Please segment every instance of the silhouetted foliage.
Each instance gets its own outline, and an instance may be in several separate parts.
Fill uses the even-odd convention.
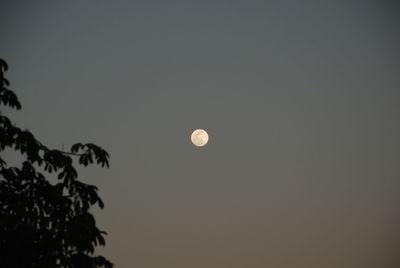
[[[108,167],[109,154],[104,150],[93,144],[86,144],[78,143],[72,146],[70,152],[50,149],[36,139],[32,133],[17,127],[0,110],[0,153],[7,148],[20,153],[23,159],[20,167],[8,166],[4,159],[0,156],[0,267],[6,268],[13,267],[23,268],[28,267],[66,267],[70,268],[81,267],[112,267],[112,263],[102,256],[92,256],[97,245],[105,246],[104,233],[98,229],[93,215],[89,211],[90,207],[96,204],[103,209],[103,203],[97,193],[97,187],[79,181],[77,172],[73,164],[73,157],[78,158],[80,165],[86,166],[95,163]],[[21,109],[21,105],[13,91],[9,89],[9,81],[3,76],[9,65],[0,58],[0,105],[17,109]],[[39,170],[42,169],[45,174],[56,173],[58,178],[57,183],[51,183]]]

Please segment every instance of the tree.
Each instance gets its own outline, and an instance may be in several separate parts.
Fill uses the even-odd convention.
[[[103,203],[97,192],[97,186],[86,184],[78,180],[78,174],[73,162],[73,158],[77,158],[79,165],[87,166],[93,163],[109,167],[109,154],[100,147],[90,143],[85,144],[77,143],[72,146],[69,152],[49,148],[35,138],[31,132],[17,127],[0,110],[0,153],[7,149],[16,151],[21,155],[23,160],[20,167],[9,166],[0,154],[0,267],[8,268],[15,267],[59,267],[63,268],[88,267],[93,268],[102,267],[109,268],[113,266],[110,261],[102,256],[94,256],[95,247],[99,245],[104,246],[105,242],[104,237],[105,233],[97,228],[95,220],[89,209],[96,204],[103,209]],[[3,76],[9,67],[4,60],[0,58],[0,106],[6,106],[20,110],[21,105],[15,93],[9,89],[9,81]],[[50,173],[56,173],[58,180],[52,183],[48,178]]]

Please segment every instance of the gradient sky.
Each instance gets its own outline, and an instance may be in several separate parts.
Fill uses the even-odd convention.
[[[95,211],[99,226],[108,232],[106,248],[97,250],[120,267],[162,268],[357,268],[398,267],[400,242],[400,34],[399,5],[392,1],[294,1],[2,1],[0,11],[0,54],[11,66],[7,75],[24,108],[19,112],[6,111],[18,125],[29,129],[42,141],[55,148],[68,147],[76,141],[93,142],[105,147],[111,156],[111,169],[91,168],[80,170],[82,180],[98,185],[106,207],[104,211]],[[209,132],[210,142],[205,148],[195,148],[190,142],[191,130],[202,127]]]

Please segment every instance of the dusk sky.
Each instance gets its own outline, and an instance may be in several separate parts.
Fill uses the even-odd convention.
[[[74,142],[93,142],[105,148],[111,156],[109,169],[94,167],[79,170],[81,180],[98,186],[106,208],[94,211],[99,228],[107,231],[106,247],[97,250],[119,267],[166,268],[397,268],[400,263],[400,6],[394,1],[160,1],[0,1],[0,56],[11,66],[6,75],[22,104],[22,111],[5,110],[19,127],[31,130],[38,139],[54,148],[69,148]],[[205,147],[197,148],[190,142],[190,134],[197,128],[206,129],[211,139]]]

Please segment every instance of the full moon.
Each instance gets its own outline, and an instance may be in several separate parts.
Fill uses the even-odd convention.
[[[208,142],[209,138],[208,134],[205,130],[201,129],[196,129],[191,135],[191,140],[194,145],[198,147],[202,147],[206,145]]]

